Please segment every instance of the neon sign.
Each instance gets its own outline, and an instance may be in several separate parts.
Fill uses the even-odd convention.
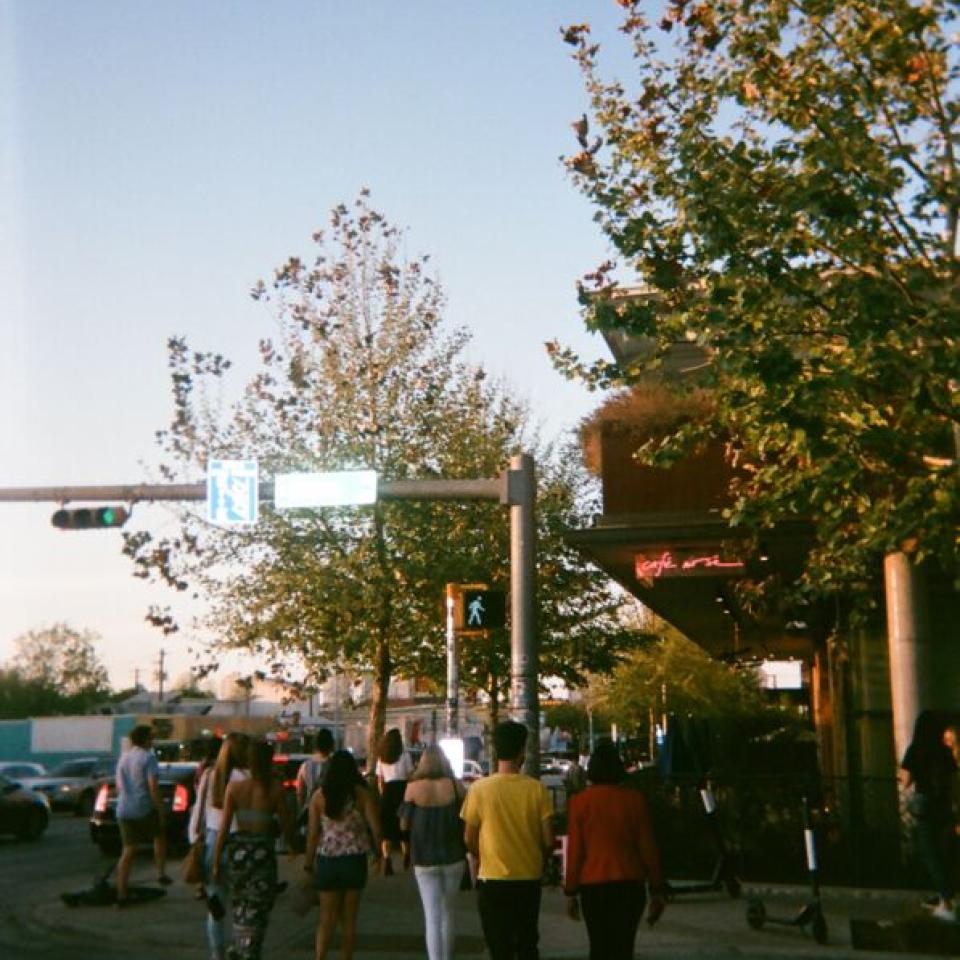
[[[640,554],[635,555],[635,574],[638,580],[647,580],[671,577],[685,577],[711,575],[718,573],[733,573],[743,571],[745,564],[740,560],[724,560],[719,550],[710,552],[706,550],[694,551],[679,549],[664,549],[656,553]]]

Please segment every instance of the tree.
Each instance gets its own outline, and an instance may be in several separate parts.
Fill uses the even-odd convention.
[[[203,687],[193,670],[182,672],[173,682],[172,687],[173,693],[180,697],[193,698],[214,698],[215,694],[212,690]]]
[[[441,321],[444,299],[423,258],[400,260],[397,230],[369,205],[365,192],[351,209],[341,205],[332,213],[330,236],[318,231],[312,263],[293,256],[277,271],[270,289],[262,281],[253,290],[254,299],[276,307],[277,337],[260,341],[260,369],[228,411],[216,405],[215,392],[230,363],[221,354],[193,352],[180,337],[168,342],[175,405],[172,424],[158,435],[166,480],[193,476],[212,457],[257,456],[264,480],[280,472],[368,468],[389,479],[494,477],[519,447],[535,450],[542,464],[544,550],[541,561],[545,670],[571,675],[605,659],[621,640],[620,632],[604,629],[618,603],[603,578],[563,546],[558,537],[560,515],[577,510],[571,468],[530,432],[526,407],[461,356],[469,338],[464,330],[445,331]],[[228,531],[210,526],[196,510],[183,508],[179,535],[156,540],[147,530],[126,535],[125,548],[139,576],[157,577],[178,590],[192,590],[212,604],[207,624],[215,633],[217,647],[247,650],[262,662],[262,674],[282,675],[292,660],[305,668],[304,683],[317,683],[340,664],[371,671],[374,681],[369,732],[371,752],[383,729],[388,685],[394,675],[444,677],[443,583],[476,580],[504,582],[507,521],[502,507],[491,503],[380,502],[370,506],[280,513],[266,506],[255,528]],[[178,627],[169,611],[153,609],[151,619],[168,633]],[[509,675],[493,653],[498,686]]]
[[[591,683],[588,702],[626,730],[646,729],[652,716],[658,723],[663,714],[704,717],[715,719],[739,719],[758,716],[768,711],[768,706],[761,696],[756,678],[753,674],[714,659],[700,647],[671,629],[665,629],[660,635],[652,637],[629,653],[609,675],[595,677]]]
[[[24,680],[55,690],[63,698],[78,704],[89,704],[108,695],[110,690],[108,672],[97,655],[95,645],[100,638],[95,632],[87,630],[80,631],[62,622],[40,630],[29,631],[14,640],[17,650],[16,671]]]
[[[686,421],[637,451],[646,462],[664,465],[710,439],[721,439],[740,474],[731,487],[730,523],[756,531],[797,516],[810,519],[814,540],[800,592],[853,594],[868,603],[880,554],[907,549],[917,562],[933,556],[947,573],[958,573],[960,500],[956,440],[960,432],[960,310],[958,261],[960,185],[956,146],[958,60],[949,38],[957,8],[950,0],[711,0],[669,0],[656,27],[641,12],[650,5],[620,0],[638,74],[632,84],[602,79],[599,49],[584,24],[566,29],[592,100],[593,134],[586,116],[575,127],[582,150],[567,160],[575,181],[597,207],[596,216],[623,263],[606,263],[583,280],[581,296],[588,325],[650,338],[652,357],[628,366],[585,362],[557,344],[550,346],[561,370],[600,386],[629,386],[657,367],[675,342],[694,341],[712,360],[695,385],[711,395],[711,415]],[[644,296],[617,298],[615,277],[623,265],[637,272]]]
[[[15,668],[0,668],[0,719],[21,719],[36,716],[44,716],[57,715],[69,712],[64,706],[64,697],[56,688],[43,680],[27,679]]]

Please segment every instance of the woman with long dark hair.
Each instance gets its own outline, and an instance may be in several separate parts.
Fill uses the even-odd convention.
[[[313,884],[321,897],[316,938],[315,960],[325,960],[336,925],[341,922],[341,958],[351,960],[355,951],[357,915],[360,895],[367,882],[367,858],[380,841],[380,825],[377,801],[360,776],[355,760],[348,751],[338,750],[330,757],[320,789],[314,793],[309,806],[309,825],[304,869],[313,876]]]
[[[205,898],[207,905],[206,931],[211,960],[225,960],[225,935],[223,918],[227,907],[227,888],[213,878],[213,865],[217,838],[223,822],[223,809],[226,790],[229,784],[247,778],[248,738],[244,733],[230,732],[221,743],[215,762],[204,770],[199,783],[188,831],[191,842],[204,839]],[[202,810],[203,822],[199,822]]]
[[[383,875],[388,877],[393,871],[391,851],[394,846],[400,845],[404,868],[410,868],[409,835],[401,828],[398,812],[403,800],[408,780],[414,769],[413,762],[405,751],[399,729],[392,728],[383,735],[378,746],[378,757],[375,769],[381,800],[382,841],[381,846]]]
[[[249,749],[249,779],[230,783],[226,790],[221,827],[217,836],[213,866],[213,879],[219,884],[222,873],[222,857],[225,849],[231,899],[234,944],[230,954],[231,960],[259,960],[269,918],[277,893],[277,864],[275,850],[277,821],[291,847],[295,839],[283,787],[273,774],[273,748],[265,741],[253,741]],[[236,817],[236,831],[231,834],[229,828]]]
[[[636,933],[646,902],[646,884],[650,886],[650,902],[647,912],[647,923],[654,924],[664,909],[665,902],[659,854],[654,838],[646,800],[642,793],[624,786],[626,771],[616,746],[610,741],[600,741],[590,759],[587,771],[588,787],[571,798],[568,809],[568,841],[564,887],[568,898],[567,913],[573,919],[579,919],[581,910],[586,924],[590,946],[590,960],[632,960]]]
[[[899,776],[902,787],[908,791],[907,806],[914,819],[914,841],[917,853],[936,889],[938,900],[933,906],[933,917],[951,922],[957,919],[954,901],[953,860],[955,826],[952,808],[953,781],[957,770],[957,764],[951,751],[944,741],[945,721],[932,710],[924,710],[917,716],[912,740],[901,762]]]

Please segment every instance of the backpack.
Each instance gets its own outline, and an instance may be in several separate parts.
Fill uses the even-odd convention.
[[[319,760],[311,758],[305,761],[302,768],[304,772],[305,797],[303,805],[298,815],[297,822],[302,831],[305,832],[307,827],[310,802],[315,792],[320,788],[328,762],[327,760]]]

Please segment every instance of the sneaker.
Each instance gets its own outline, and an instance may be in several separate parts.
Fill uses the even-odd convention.
[[[932,911],[931,916],[936,919],[948,922],[957,922],[957,915],[954,909],[941,902]]]

